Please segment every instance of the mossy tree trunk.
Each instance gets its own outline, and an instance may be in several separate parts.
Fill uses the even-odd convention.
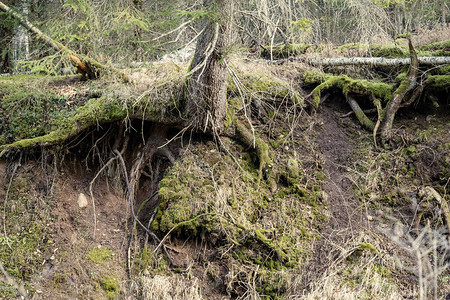
[[[229,41],[229,37],[233,0],[204,0],[204,8],[210,12],[204,21],[204,28],[202,33],[199,38],[189,74],[190,74],[187,84],[188,111],[193,123],[194,128],[202,130],[209,133],[220,134],[223,130],[226,111],[226,84],[227,72],[224,59]]]
[[[407,101],[412,95],[414,90],[417,86],[417,80],[419,64],[418,60],[417,55],[412,44],[409,39],[409,44],[410,56],[411,62],[409,71],[407,76],[401,81],[400,85],[394,93],[393,97],[388,103],[386,107],[385,113],[385,117],[382,124],[381,131],[381,138],[384,145],[391,139],[392,135],[392,127],[396,112],[397,112],[401,105],[402,101]]]

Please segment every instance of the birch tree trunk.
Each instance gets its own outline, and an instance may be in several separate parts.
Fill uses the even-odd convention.
[[[361,65],[384,66],[402,66],[411,64],[411,58],[398,58],[390,59],[382,57],[354,57],[332,58],[303,58],[291,58],[283,60],[278,60],[279,63],[286,60],[300,62],[312,65],[323,66],[333,66],[356,65]],[[441,56],[437,57],[418,57],[418,62],[422,65],[437,65],[450,64],[450,57],[446,56]]]
[[[12,55],[13,72],[18,71],[18,65],[20,61],[25,61],[29,59],[29,55],[30,51],[29,49],[30,45],[29,46],[30,40],[29,32],[21,23],[14,29],[14,34],[12,46],[13,46]],[[29,0],[20,0],[19,2],[18,9],[21,13],[24,19],[28,19],[28,17],[30,6]]]
[[[194,128],[200,129],[206,132],[217,134],[222,132],[226,113],[226,82],[227,72],[224,60],[226,49],[229,43],[231,16],[233,0],[204,0],[204,5],[205,9],[211,11],[211,16],[207,16],[204,21],[204,28],[202,33],[199,38],[192,63],[187,84],[188,100],[188,111],[193,123]]]

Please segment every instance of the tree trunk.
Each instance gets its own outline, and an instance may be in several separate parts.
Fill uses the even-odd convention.
[[[222,132],[226,113],[226,81],[227,73],[226,66],[223,60],[228,46],[231,20],[231,15],[233,0],[204,0],[204,8],[212,12],[205,18],[203,31],[199,38],[189,74],[191,74],[188,80],[187,87],[188,107],[189,115],[192,119],[194,128],[208,132],[218,134]]]
[[[20,61],[25,61],[29,59],[29,45],[30,39],[28,31],[23,25],[19,24],[14,31],[12,56],[13,60],[13,72],[18,71],[18,65]],[[21,12],[25,19],[27,20],[30,6],[29,0],[20,0],[18,10]]]
[[[419,62],[415,51],[412,45],[411,40],[409,40],[409,46],[411,63],[407,78],[403,79],[400,85],[394,93],[392,100],[387,104],[386,109],[385,117],[381,129],[381,137],[382,141],[385,146],[387,142],[391,140],[392,132],[392,127],[394,118],[396,113],[400,107],[403,100],[409,101],[407,100],[411,97],[415,88],[417,87],[417,79],[419,66]]]

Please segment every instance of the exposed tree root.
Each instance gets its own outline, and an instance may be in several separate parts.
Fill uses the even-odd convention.
[[[167,116],[165,111],[156,111],[134,112],[133,107],[124,107],[119,100],[110,100],[103,97],[99,98],[94,98],[90,100],[83,106],[78,109],[76,115],[61,121],[57,129],[45,135],[33,138],[20,140],[6,145],[0,145],[0,157],[4,155],[9,150],[32,147],[36,145],[45,146],[53,145],[61,143],[70,138],[75,136],[84,130],[92,126],[98,126],[99,124],[108,123],[119,120],[128,119],[140,119],[144,121],[161,122],[159,123],[171,124],[176,126],[184,121],[179,118]]]
[[[421,62],[413,46],[409,41],[410,57],[410,67],[408,73],[401,81],[397,89],[392,93],[393,85],[380,82],[372,82],[365,80],[356,80],[344,75],[334,75],[328,74],[318,71],[306,71],[303,78],[305,84],[316,84],[316,86],[307,97],[311,105],[316,109],[320,104],[323,92],[329,89],[336,89],[341,90],[360,124],[364,127],[373,132],[375,146],[376,144],[376,136],[380,129],[383,146],[392,140],[392,127],[396,112],[401,108],[406,108],[418,101],[426,89],[433,92],[438,91],[447,91],[450,80],[450,75],[431,75],[425,80],[418,84],[419,63]],[[364,95],[369,97],[372,101],[376,109],[363,111],[360,107],[356,100],[352,95]],[[366,113],[371,113],[377,111],[377,119],[376,123],[367,117]],[[348,113],[342,117],[348,116]]]
[[[356,116],[360,123],[365,127],[370,130],[372,130],[376,127],[372,120],[369,119],[360,107],[356,100],[353,98],[349,96],[347,96],[347,100],[349,104]]]

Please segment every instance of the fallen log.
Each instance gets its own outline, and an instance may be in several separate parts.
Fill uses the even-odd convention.
[[[314,58],[292,57],[292,58],[277,60],[273,62],[279,64],[287,62],[299,62],[315,66],[333,66],[356,65],[386,66],[403,66],[411,64],[411,58],[398,58],[392,59],[381,57],[354,57],[346,58],[348,57],[336,58]],[[437,65],[450,64],[450,57],[442,56],[440,57],[418,57],[419,64],[424,65]]]
[[[98,77],[100,71],[111,70],[119,75],[124,81],[128,82],[128,76],[121,70],[114,67],[108,67],[91,58],[84,55],[77,54],[59,42],[54,40],[35,26],[19,13],[15,11],[0,1],[0,10],[9,14],[13,17],[23,26],[28,30],[36,35],[37,39],[41,40],[56,51],[61,52],[68,56],[72,64],[82,76],[88,79],[93,79]]]

